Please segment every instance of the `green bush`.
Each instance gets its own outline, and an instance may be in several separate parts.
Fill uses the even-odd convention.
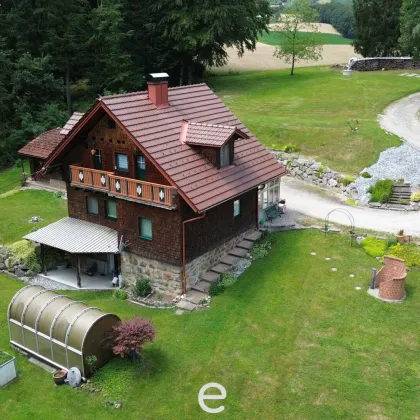
[[[136,280],[136,284],[133,292],[136,297],[145,297],[149,295],[152,291],[152,287],[150,285],[150,281],[147,279]]]
[[[219,278],[219,279],[213,282],[210,286],[208,292],[210,296],[215,296],[219,295],[224,292],[224,291],[226,287],[222,281],[221,282],[221,278]]]
[[[411,201],[416,202],[420,202],[420,192],[415,192],[413,193],[412,193],[411,197]]]
[[[227,273],[223,273],[220,278],[221,283],[226,287],[228,287],[232,285],[232,284],[236,282],[237,278],[234,274],[230,272],[225,272]]]
[[[364,178],[370,178],[372,177],[370,173],[366,171],[365,171],[361,173],[361,176]]]
[[[392,191],[393,181],[389,179],[384,179],[386,180],[380,180],[376,182],[374,186],[371,186],[368,190],[368,191],[371,195],[370,203],[371,202],[376,202],[387,203],[392,193]]]
[[[60,250],[53,248],[47,248],[45,254],[45,262],[46,268],[47,270],[56,269],[57,265],[62,264],[64,261],[64,252]]]
[[[353,182],[355,181],[355,177],[351,176],[345,176],[345,177],[341,179],[341,183],[345,186],[347,186]]]
[[[127,292],[126,291],[121,289],[116,289],[113,294],[114,298],[122,300],[127,300],[128,296]]]
[[[390,247],[388,254],[395,257],[400,258],[404,260],[406,265],[410,267],[420,267],[420,247],[415,244],[407,244],[403,245],[398,243],[397,245]]]
[[[364,249],[367,254],[373,257],[380,257],[384,256],[387,248],[387,242],[381,239],[380,239],[373,237],[368,237],[364,239],[363,239],[361,243]]]
[[[324,172],[325,172],[326,166],[322,165],[321,165],[319,169],[317,171],[317,173],[316,171],[318,177],[320,178],[322,177]]]
[[[10,260],[12,265],[16,263],[22,263],[26,265],[28,269],[35,273],[40,272],[41,268],[40,263],[37,257],[34,246],[30,242],[25,240],[21,240],[12,244],[9,248],[9,251],[11,255]]]
[[[287,153],[293,153],[299,151],[299,148],[294,144],[292,143],[288,143],[282,147],[282,150]]]

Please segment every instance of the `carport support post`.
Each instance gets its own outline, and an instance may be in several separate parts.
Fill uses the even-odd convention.
[[[41,266],[41,272],[45,275],[47,275],[47,273],[45,261],[46,246],[43,244],[41,244],[40,247]]]
[[[83,286],[81,284],[81,277],[80,260],[80,256],[78,253],[76,257],[77,259],[77,287],[81,288],[79,287]]]

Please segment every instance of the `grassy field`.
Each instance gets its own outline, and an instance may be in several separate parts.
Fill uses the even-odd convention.
[[[5,245],[10,244],[21,239],[23,235],[29,233],[35,227],[42,227],[67,215],[67,201],[60,198],[56,198],[53,193],[45,191],[33,190],[27,190],[14,192],[10,195],[0,199],[0,243]],[[44,220],[34,225],[27,222],[32,216],[39,216]]]
[[[372,269],[379,263],[359,248],[350,248],[348,237],[333,235],[326,237],[316,230],[277,234],[277,240],[269,256],[254,263],[231,288],[214,300],[211,310],[176,316],[172,310],[151,310],[111,298],[109,292],[65,292],[75,298],[126,318],[136,314],[151,320],[155,324],[158,334],[156,341],[147,347],[140,366],[117,358],[100,371],[93,381],[93,385],[102,389],[101,393],[91,394],[82,389],[73,390],[68,387],[55,387],[49,375],[18,356],[19,379],[0,392],[0,417],[8,420],[37,419],[99,418],[103,420],[116,418],[139,419],[195,419],[209,417],[199,407],[197,400],[198,391],[205,383],[218,382],[227,389],[227,400],[209,402],[209,406],[216,407],[222,404],[226,407],[220,418],[237,419],[342,419],[415,419],[420,411],[419,388],[420,364],[418,360],[419,340],[417,317],[420,309],[419,286],[420,275],[416,272],[410,272],[407,283],[407,300],[401,304],[386,304],[366,295]],[[0,314],[0,349],[8,350],[8,332],[5,317],[8,301],[22,285],[1,275]],[[120,399],[124,402],[121,410],[112,409],[106,401]]]
[[[399,139],[382,131],[376,120],[378,114],[393,101],[420,90],[420,79],[397,76],[403,71],[371,72],[354,72],[352,77],[343,77],[340,71],[324,67],[298,68],[295,76],[291,77],[288,70],[259,72],[235,75],[210,77],[208,82],[225,103],[267,147],[280,148],[289,142],[299,147],[301,154],[314,157],[334,169],[350,175],[354,175],[377,160],[380,151],[400,144]],[[357,120],[358,132],[352,132],[347,122]]]
[[[8,169],[0,171],[0,195],[20,186],[21,177],[22,173],[22,167],[13,167]],[[29,173],[29,164],[25,162],[25,170]]]
[[[335,34],[316,33],[306,32],[298,32],[298,38],[316,37],[320,44],[327,45],[350,45],[352,42],[352,40],[343,37],[343,36]],[[283,43],[284,37],[284,33],[280,31],[270,31],[269,33],[265,33],[257,39],[259,42],[270,45],[278,45]]]

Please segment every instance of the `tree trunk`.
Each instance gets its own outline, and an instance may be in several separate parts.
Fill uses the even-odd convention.
[[[293,76],[294,74],[295,59],[295,55],[293,53],[292,58],[292,66],[290,75]]]
[[[65,79],[66,99],[68,111],[69,116],[71,116],[73,111],[72,110],[72,103],[70,87],[70,68],[68,56],[66,54],[66,68]]]
[[[182,62],[180,70],[180,73],[179,86],[182,86],[183,85],[184,71],[184,63]]]
[[[189,85],[192,84],[192,76],[193,68],[191,63],[188,67],[188,83]]]
[[[81,255],[77,254],[77,287],[81,288],[80,287],[82,286],[81,281],[81,273],[80,260],[80,256]]]

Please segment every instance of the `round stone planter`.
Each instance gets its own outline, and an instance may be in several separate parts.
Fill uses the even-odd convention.
[[[352,76],[352,70],[346,69],[344,70],[343,71],[343,75],[346,76]]]

